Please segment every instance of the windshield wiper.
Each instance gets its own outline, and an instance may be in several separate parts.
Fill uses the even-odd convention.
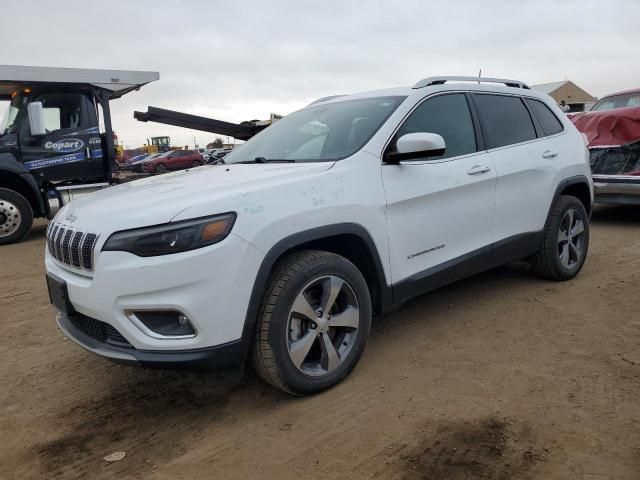
[[[237,162],[234,163],[245,164],[249,164],[258,163],[262,164],[267,163],[295,163],[295,160],[289,159],[268,159],[264,157],[255,157],[253,160]]]

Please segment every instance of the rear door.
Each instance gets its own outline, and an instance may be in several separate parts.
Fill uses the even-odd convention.
[[[496,216],[495,237],[497,254],[504,245],[514,245],[516,249],[513,256],[528,252],[520,251],[535,248],[536,232],[541,232],[544,227],[550,202],[553,192],[549,193],[555,177],[558,150],[550,147],[549,143],[539,133],[530,111],[524,99],[518,96],[500,94],[478,93],[473,95],[482,128],[486,146],[495,166],[497,176],[496,191]]]
[[[383,164],[382,173],[387,202],[387,213],[393,283],[405,281],[410,296],[433,286],[430,281],[446,270],[454,274],[446,280],[453,280],[482,269],[488,262],[493,236],[495,204],[495,172],[490,156],[483,150],[469,104],[471,98],[463,93],[449,93],[429,97],[416,107],[400,127],[391,143],[390,149],[399,137],[406,133],[427,132],[440,134],[446,142],[445,154],[436,158],[426,158],[422,161],[402,162],[398,165]]]

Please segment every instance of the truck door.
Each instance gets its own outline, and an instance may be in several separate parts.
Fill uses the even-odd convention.
[[[23,164],[28,168],[40,184],[45,181],[60,181],[78,179],[87,180],[104,176],[101,142],[95,109],[87,96],[81,93],[43,93],[34,95],[31,101],[41,101],[44,107],[46,136],[31,136],[28,121],[23,122],[19,135],[19,142]]]

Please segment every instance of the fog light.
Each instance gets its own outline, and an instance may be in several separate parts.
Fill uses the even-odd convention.
[[[169,310],[155,311],[148,311],[136,311],[130,312],[129,316],[136,320],[149,330],[153,336],[172,337],[194,336],[196,332],[188,317],[181,312]]]

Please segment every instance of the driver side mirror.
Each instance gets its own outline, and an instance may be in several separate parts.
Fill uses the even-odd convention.
[[[402,161],[420,160],[429,157],[434,157],[443,155],[446,147],[443,137],[439,134],[423,132],[404,134],[396,142],[396,151],[387,154],[386,163],[397,164]]]
[[[28,115],[30,128],[30,132],[31,136],[42,136],[46,135],[44,111],[42,102],[31,102],[28,106]]]

